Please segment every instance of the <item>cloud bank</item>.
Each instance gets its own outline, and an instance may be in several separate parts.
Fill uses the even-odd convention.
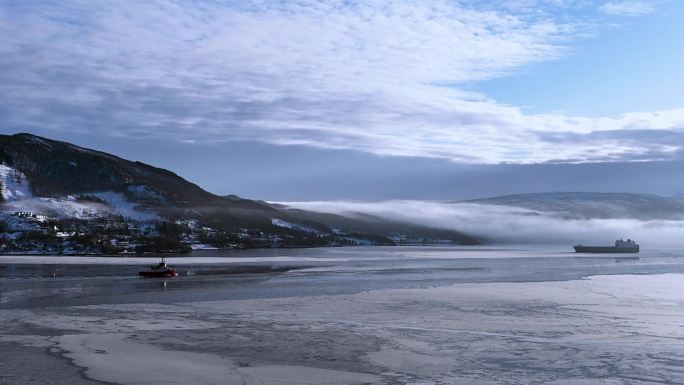
[[[620,237],[637,239],[644,248],[677,247],[684,246],[684,239],[680,236],[684,230],[684,221],[676,220],[596,219],[576,219],[568,220],[552,214],[508,206],[460,203],[454,204],[420,201],[390,201],[367,203],[362,203],[335,201],[320,201],[316,202],[289,202],[281,203],[291,207],[320,212],[351,216],[367,214],[390,220],[459,231],[493,242],[573,245],[577,243],[609,245],[616,239]]]
[[[572,41],[595,30],[589,21],[568,22],[563,12],[586,2],[555,0],[511,1],[501,5],[472,1],[378,1],[259,1],[243,2],[156,0],[147,2],[116,0],[104,3],[81,0],[58,2],[3,2],[0,6],[0,122],[1,130],[45,130],[126,137],[169,138],[186,142],[256,141],[279,145],[304,145],[335,149],[349,149],[383,155],[432,157],[471,163],[576,162],[677,159],[684,142],[664,139],[679,135],[684,128],[684,108],[599,118],[544,114],[526,114],[522,110],[464,90],[469,83],[510,75],[530,64],[559,59],[569,52]],[[644,12],[614,2],[603,5],[604,12],[630,14]]]
[[[600,10],[608,14],[619,16],[639,16],[651,13],[655,10],[654,4],[642,1],[618,1],[616,2],[608,2],[601,6]]]

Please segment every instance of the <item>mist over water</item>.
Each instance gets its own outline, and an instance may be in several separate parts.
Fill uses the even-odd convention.
[[[616,219],[572,219],[564,218],[557,213],[538,211],[508,206],[467,203],[445,203],[425,201],[400,200],[377,202],[314,201],[308,202],[280,202],[289,207],[348,216],[371,215],[385,219],[433,227],[460,231],[491,242],[547,244],[600,244],[611,245],[616,238],[631,238],[637,240],[643,248],[684,247],[684,220],[642,220],[626,218]]]

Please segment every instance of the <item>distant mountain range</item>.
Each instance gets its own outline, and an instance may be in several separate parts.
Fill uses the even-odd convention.
[[[126,160],[113,155],[29,134],[0,135],[0,252],[52,253],[59,254],[84,253],[119,253],[157,251],[177,252],[203,248],[248,247],[282,247],[356,245],[392,245],[400,243],[441,243],[474,244],[476,239],[460,232],[391,221],[372,216],[345,216],[310,212],[243,198],[234,195],[220,196],[212,194],[170,171],[142,163]]]
[[[518,207],[540,212],[549,213],[561,217],[571,219],[590,219],[594,218],[607,219],[616,219],[629,218],[643,220],[665,219],[676,220],[684,219],[684,198],[674,197],[666,197],[648,194],[612,193],[577,192],[551,192],[549,193],[535,193],[510,195],[464,201],[457,203],[468,203],[498,205]]]

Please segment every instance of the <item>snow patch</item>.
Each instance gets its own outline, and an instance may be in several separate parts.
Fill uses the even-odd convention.
[[[220,249],[216,247],[211,245],[199,243],[195,243],[197,244],[190,244],[191,249],[194,250],[217,250]]]
[[[122,193],[113,192],[98,192],[89,194],[97,197],[106,203],[82,201],[78,201],[76,197],[70,196],[59,198],[33,197],[11,200],[2,204],[1,211],[12,214],[19,212],[26,212],[36,214],[44,215],[51,218],[66,218],[89,219],[114,215],[118,215],[138,221],[147,221],[160,219],[156,213],[149,211],[144,211],[137,208],[135,204],[127,201]]]
[[[32,197],[29,182],[26,176],[17,170],[4,164],[0,164],[0,192],[4,201],[9,201]]]
[[[102,203],[88,202],[77,202],[74,197],[58,198],[30,198],[11,201],[4,204],[2,210],[6,212],[27,212],[54,218],[70,218],[85,219],[114,214],[114,210]]]
[[[300,231],[319,233],[320,231],[316,229],[310,227],[304,226],[286,221],[281,219],[276,218],[272,218],[271,223],[272,221],[272,225]]]
[[[136,204],[126,200],[125,196],[121,193],[111,191],[92,193],[91,194],[101,199],[118,214],[126,218],[130,218],[134,220],[141,221],[157,220],[159,217],[156,213],[149,211],[138,210]]]

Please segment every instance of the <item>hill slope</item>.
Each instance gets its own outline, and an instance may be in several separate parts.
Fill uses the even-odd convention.
[[[457,243],[475,243],[474,239],[458,232],[400,223],[389,222],[373,217],[363,219],[313,213],[242,198],[232,195],[223,197],[212,194],[169,171],[139,162],[129,161],[113,155],[29,134],[0,135],[0,251],[48,252],[61,253],[177,251],[206,247],[273,247],[371,244],[392,245],[396,239],[407,238],[429,241],[433,239],[447,240]]]
[[[675,220],[684,218],[684,199],[647,194],[610,193],[576,192],[553,192],[544,193],[518,194],[465,201],[471,203],[499,205],[519,207],[542,212],[552,213],[565,218],[599,218],[603,219],[628,218],[644,220],[659,219],[671,219]]]
[[[5,135],[0,136],[0,161],[24,174],[30,181],[33,194],[37,196],[52,197],[94,191],[112,191],[122,193],[133,200],[142,201],[148,200],[152,203],[162,203],[181,207],[202,204],[217,204],[220,199],[169,171],[138,162],[133,162],[105,153],[84,148],[63,142],[51,140],[28,134],[18,134],[9,136]]]

